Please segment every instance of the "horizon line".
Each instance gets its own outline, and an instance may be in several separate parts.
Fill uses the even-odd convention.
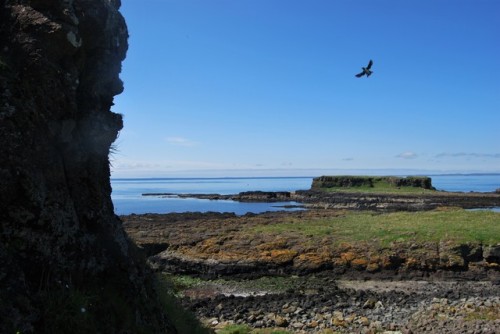
[[[500,175],[500,171],[447,171],[425,170],[399,169],[347,169],[343,170],[339,169],[335,171],[351,171],[351,173],[337,174],[329,174],[313,175],[309,174],[297,175],[289,174],[291,175],[251,175],[247,174],[235,175],[202,175],[207,172],[211,174],[225,172],[222,170],[195,170],[179,171],[172,173],[167,173],[171,175],[159,175],[148,176],[144,175],[131,176],[122,176],[110,177],[111,180],[130,179],[213,179],[240,179],[245,178],[249,179],[268,178],[312,178],[322,176],[357,176],[361,175],[374,176],[430,176],[463,176]],[[245,170],[227,170],[232,173],[245,172],[257,172],[272,171],[277,172],[286,170],[280,169],[256,170]],[[334,172],[330,169],[313,169],[318,172],[322,170]],[[303,170],[314,171],[310,169],[295,169],[296,172]],[[360,172],[365,171],[371,173],[359,174],[354,171]],[[387,173],[373,173],[377,171],[384,171]],[[398,173],[387,174],[391,170]],[[186,175],[172,175],[173,174],[184,174]],[[196,176],[192,173],[201,174]],[[163,174],[161,172],[157,174]]]

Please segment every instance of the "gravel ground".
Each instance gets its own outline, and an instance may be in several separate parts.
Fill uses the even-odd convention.
[[[468,281],[363,281],[344,280],[336,281],[327,277],[308,276],[295,278],[289,288],[267,289],[259,286],[254,289],[250,288],[251,282],[231,282],[203,284],[185,291],[184,305],[193,311],[203,321],[217,330],[228,324],[246,324],[254,328],[280,328],[295,333],[449,333],[500,333],[500,285],[495,281],[474,282]]]

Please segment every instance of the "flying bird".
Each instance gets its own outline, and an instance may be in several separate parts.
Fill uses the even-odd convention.
[[[359,78],[365,75],[368,77],[374,72],[370,70],[370,69],[373,64],[373,62],[374,61],[370,60],[367,66],[368,67],[362,67],[362,71],[363,70],[361,73],[354,75]]]

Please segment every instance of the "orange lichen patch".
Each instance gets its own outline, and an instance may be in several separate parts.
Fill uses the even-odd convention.
[[[351,266],[355,269],[361,270],[365,269],[368,265],[369,264],[368,260],[361,258],[356,258],[351,261]]]
[[[355,253],[351,252],[347,252],[345,253],[341,253],[340,257],[343,262],[348,263],[355,259],[358,256]]]
[[[279,263],[285,263],[290,262],[296,257],[298,253],[296,251],[288,249],[280,249],[278,250],[274,250],[261,252],[260,255],[260,260],[262,260],[266,262]]]
[[[204,253],[215,253],[219,252],[220,248],[220,242],[218,238],[210,238],[200,242],[197,246],[199,252]]]
[[[380,265],[377,263],[370,263],[366,266],[366,270],[369,272],[375,272],[379,270],[380,270]]]
[[[225,251],[222,251],[220,252],[213,258],[221,262],[226,263],[231,263],[240,261],[242,259],[242,255],[241,253]]]
[[[329,253],[323,252],[321,253],[307,253],[301,254],[294,258],[294,267],[307,268],[312,269],[316,269],[331,263],[331,257]]]

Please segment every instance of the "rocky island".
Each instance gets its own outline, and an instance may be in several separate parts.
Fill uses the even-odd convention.
[[[488,193],[464,193],[437,191],[435,190],[429,177],[372,177],[350,176],[321,176],[313,179],[312,185],[309,190],[300,190],[292,192],[274,192],[252,191],[226,195],[218,194],[187,194],[165,193],[144,193],[143,196],[193,198],[215,200],[230,200],[244,202],[272,202],[295,201],[301,203],[304,208],[311,208],[349,209],[360,210],[398,211],[416,211],[429,210],[445,206],[460,207],[466,209],[500,207],[500,194],[496,192]]]
[[[237,215],[226,213],[204,213],[131,215],[122,217],[126,231],[148,256],[150,265],[178,287],[184,303],[212,328],[271,328],[284,330],[288,333],[375,333],[387,331],[393,333],[454,333],[461,332],[496,333],[500,328],[500,292],[500,213],[489,211],[468,211],[466,208],[500,206],[500,195],[495,193],[452,193],[435,191],[429,178],[359,177],[344,176],[315,178],[310,190],[291,192],[255,192],[232,195],[197,195],[201,198],[219,198],[246,201],[271,201],[294,200],[307,207],[306,211]]]

